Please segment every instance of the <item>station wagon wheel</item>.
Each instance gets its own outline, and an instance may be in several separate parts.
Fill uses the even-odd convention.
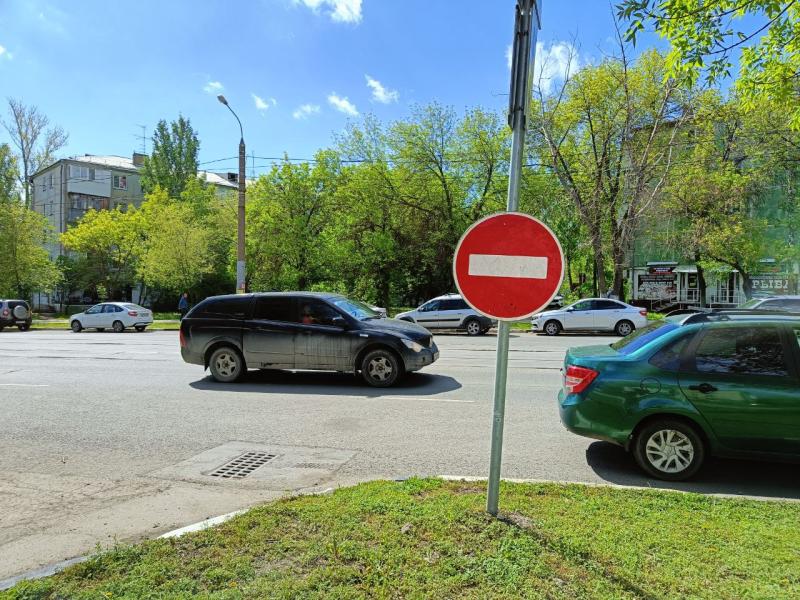
[[[242,376],[245,370],[244,362],[240,354],[235,350],[229,347],[222,347],[214,351],[211,356],[209,362],[209,367],[213,378],[217,381],[224,383],[228,383],[236,381]]]
[[[112,327],[115,333],[120,333],[124,332],[125,328],[124,324],[120,321],[118,320],[113,322]]]
[[[561,326],[559,322],[554,320],[550,320],[545,324],[543,329],[546,334],[550,336],[554,336],[559,334],[561,330]]]
[[[389,387],[396,381],[401,373],[401,367],[399,361],[393,353],[387,350],[380,349],[368,353],[363,359],[361,368],[362,376],[367,383],[374,387]]]
[[[82,331],[82,327],[81,323],[77,320],[73,320],[71,323],[71,330],[75,333],[79,333]]]
[[[624,320],[617,323],[615,327],[615,333],[620,336],[624,337],[630,334],[634,331],[635,327],[630,321]]]
[[[466,324],[466,331],[468,335],[473,336],[479,335],[483,333],[482,327],[478,321],[474,319],[470,319]]]
[[[666,419],[648,424],[639,431],[635,439],[634,454],[638,464],[651,475],[660,479],[676,481],[691,477],[700,467],[705,457],[704,443],[693,427],[681,421]]]

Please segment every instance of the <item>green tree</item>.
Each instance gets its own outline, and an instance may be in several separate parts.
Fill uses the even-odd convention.
[[[78,223],[61,235],[61,240],[65,248],[79,254],[81,261],[82,277],[89,281],[98,294],[110,298],[121,298],[126,288],[133,285],[136,280],[137,261],[140,255],[144,236],[143,225],[140,211],[133,209],[126,212],[115,210],[88,211]]]
[[[764,96],[783,102],[792,102],[792,127],[800,130],[800,106],[797,82],[800,75],[800,4],[795,0],[655,0],[623,0],[617,4],[619,17],[629,21],[627,39],[635,41],[639,32],[651,24],[659,34],[670,41],[672,47],[668,56],[668,76],[684,76],[694,83],[704,70],[710,83],[715,83],[729,76],[735,61],[735,51],[741,48],[739,77],[737,88],[749,108],[753,108],[757,97]]]
[[[633,64],[628,61],[623,46],[620,58],[608,58],[596,65],[586,66],[567,79],[560,89],[549,95],[539,92],[530,126],[530,146],[537,161],[550,167],[573,202],[583,222],[595,260],[594,271],[600,294],[608,290],[606,268],[610,261],[613,280],[611,290],[621,298],[623,294],[624,269],[637,224],[650,208],[671,171],[675,138],[687,114],[686,105],[691,100],[675,80],[664,81],[666,69],[664,57],[655,51],[644,53]]]
[[[199,143],[198,137],[189,120],[180,115],[177,120],[168,124],[164,119],[158,122],[153,139],[153,150],[151,156],[145,158],[141,179],[142,187],[146,194],[155,191],[157,186],[166,190],[170,198],[179,198],[190,181],[197,178]]]
[[[30,206],[30,182],[31,176],[54,161],[56,153],[65,146],[68,140],[68,135],[58,126],[48,128],[49,120],[47,116],[39,112],[37,106],[26,106],[19,100],[8,98],[8,118],[0,121],[8,133],[13,143],[17,148],[22,169],[18,176],[23,192],[24,201],[26,206]]]
[[[139,214],[144,241],[138,249],[137,271],[140,278],[146,285],[170,292],[192,291],[207,273],[212,272],[211,232],[200,219],[191,204],[169,199],[163,189],[150,195],[142,206]]]
[[[52,233],[46,218],[17,202],[7,202],[0,205],[0,282],[0,296],[14,296],[29,299],[34,291],[51,289],[59,280],[60,274],[55,265],[51,262],[45,245],[52,240]]]
[[[15,157],[14,157],[8,144],[0,144],[0,204],[18,200],[17,182],[18,178],[18,171]]]

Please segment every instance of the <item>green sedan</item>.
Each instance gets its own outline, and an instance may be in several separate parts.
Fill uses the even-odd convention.
[[[665,480],[683,480],[695,474],[707,456],[800,461],[800,316],[728,311],[715,311],[673,317],[654,322],[613,344],[568,349],[563,368],[564,384],[559,396],[560,417],[567,429],[577,434],[618,444],[632,452],[638,464],[650,475]]]

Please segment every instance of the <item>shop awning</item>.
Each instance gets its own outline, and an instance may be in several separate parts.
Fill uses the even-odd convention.
[[[697,269],[696,265],[678,265],[674,270],[674,272],[679,273],[697,273]]]

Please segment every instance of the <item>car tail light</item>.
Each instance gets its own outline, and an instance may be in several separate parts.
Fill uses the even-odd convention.
[[[180,345],[183,349],[187,347],[186,339],[183,331],[182,328],[179,332],[179,341]]]
[[[579,393],[585,390],[599,374],[599,372],[589,368],[572,365],[568,365],[564,381],[564,387],[568,393]]]
[[[133,317],[138,316],[138,312],[136,311],[128,311],[128,315]]]
[[[646,317],[648,313],[646,309],[641,309],[639,312],[641,316],[642,316]]]
[[[3,316],[8,316],[10,313],[8,309],[3,309]]]

